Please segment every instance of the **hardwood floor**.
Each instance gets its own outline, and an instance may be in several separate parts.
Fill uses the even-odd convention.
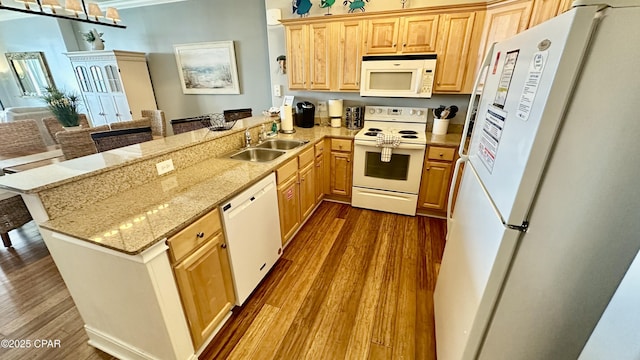
[[[347,205],[324,202],[296,236],[279,261],[243,307],[234,309],[232,316],[201,355],[200,360],[221,359],[435,359],[435,346],[432,297],[437,273],[444,246],[445,220],[397,215],[353,208]]]
[[[274,268],[243,307],[235,309],[231,318],[200,357],[201,360],[216,359],[435,359],[435,351],[432,297],[436,274],[444,248],[445,220],[403,216],[353,208],[347,205],[325,202],[296,236]],[[25,359],[116,359],[88,345],[82,320],[33,222],[10,233],[14,248],[0,248],[0,339],[31,339],[31,349],[9,349],[0,347],[0,360]],[[35,339],[61,340],[57,348],[33,348]]]
[[[33,221],[20,228],[10,232],[13,248],[0,248],[0,340],[26,340],[30,341],[29,348],[8,348],[0,345],[0,359],[6,360],[21,359],[103,359],[116,359],[86,344],[88,339],[83,327],[84,324],[62,279]],[[37,347],[36,340],[54,340],[59,340],[59,346],[51,342],[52,347]],[[27,346],[26,341],[21,344]]]

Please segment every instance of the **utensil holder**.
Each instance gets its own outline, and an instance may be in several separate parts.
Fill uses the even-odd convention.
[[[434,119],[433,127],[432,132],[435,135],[443,135],[447,134],[449,123],[449,119]]]

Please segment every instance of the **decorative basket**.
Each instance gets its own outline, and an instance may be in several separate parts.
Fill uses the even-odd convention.
[[[204,119],[201,121],[212,131],[222,131],[229,130],[235,125],[237,120],[226,121],[225,116],[219,113],[214,113],[202,117],[207,119]]]

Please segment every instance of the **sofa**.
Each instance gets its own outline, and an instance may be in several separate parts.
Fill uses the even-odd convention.
[[[51,117],[54,115],[45,107],[10,107],[5,109],[4,113],[4,122],[8,122],[26,119],[32,119],[36,120],[39,129],[46,144],[47,145],[55,145],[55,142],[48,132],[42,121],[43,118]]]

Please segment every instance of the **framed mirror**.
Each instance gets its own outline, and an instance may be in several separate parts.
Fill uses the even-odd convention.
[[[42,96],[45,91],[45,88],[55,86],[43,52],[10,52],[5,54],[22,96],[27,97],[35,97]]]

